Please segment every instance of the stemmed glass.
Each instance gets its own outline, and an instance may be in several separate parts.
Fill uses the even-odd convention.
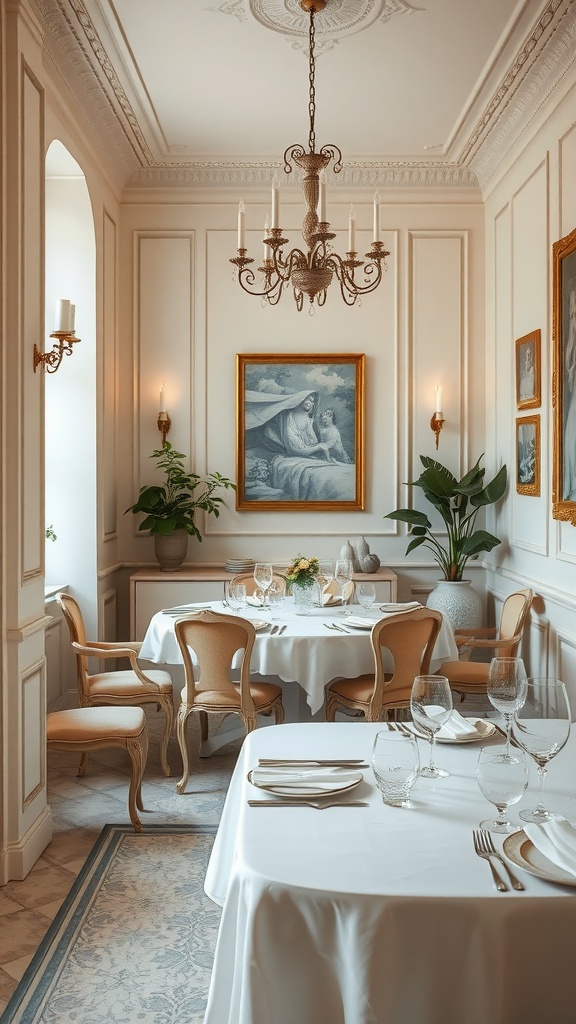
[[[371,608],[375,601],[376,597],[375,585],[372,583],[361,582],[356,589],[356,595],[358,603],[367,611]]]
[[[476,770],[476,776],[479,787],[484,797],[496,806],[498,814],[497,818],[480,821],[480,827],[496,833],[510,833],[518,827],[506,819],[507,808],[521,799],[527,786],[529,774],[525,756],[523,750],[518,750],[511,756],[506,748],[486,747],[481,749]]]
[[[413,721],[428,735],[430,743],[430,757],[429,764],[420,768],[419,774],[424,777],[435,779],[446,777],[450,774],[443,769],[439,768],[433,763],[433,759],[435,735],[449,719],[453,709],[452,694],[447,677],[436,675],[420,675],[415,677],[412,689],[410,706]]]
[[[279,620],[281,610],[284,605],[286,591],[284,583],[280,580],[273,580],[268,591],[268,597],[271,619],[275,620]]]
[[[524,704],[517,712],[512,725],[512,735],[522,748],[536,763],[540,785],[539,803],[536,808],[521,811],[520,816],[524,821],[542,823],[552,820],[559,816],[545,808],[544,801],[544,782],[548,763],[565,745],[569,737],[571,712],[565,686],[562,681],[552,678],[533,678],[526,681],[527,690]]]
[[[506,755],[510,756],[510,738],[513,719],[518,709],[522,707],[526,698],[526,672],[523,661],[519,658],[498,657],[491,660],[487,689],[487,695],[492,705],[504,717],[506,729]]]
[[[273,568],[271,563],[256,563],[253,574],[256,583],[263,593],[263,599],[262,608],[266,607],[267,593],[273,579]]]
[[[334,577],[341,589],[341,598],[344,615],[349,612],[348,604],[349,598],[345,598],[344,593],[345,586],[352,580],[353,570],[353,562],[349,559],[340,559],[336,561]]]
[[[228,603],[235,614],[237,614],[245,607],[247,595],[245,584],[237,583],[231,583],[228,588]]]
[[[333,560],[320,560],[318,564],[319,568],[318,574],[316,578],[321,592],[322,604],[323,602],[323,596],[327,588],[334,578],[335,564]]]

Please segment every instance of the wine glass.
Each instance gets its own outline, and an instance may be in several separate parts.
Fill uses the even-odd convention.
[[[367,611],[371,608],[375,601],[376,597],[375,585],[372,583],[362,582],[356,586],[356,595],[358,603]]]
[[[526,698],[526,672],[522,658],[497,657],[491,660],[489,672],[487,691],[488,698],[493,706],[504,717],[506,729],[506,754],[510,756],[510,737],[513,718],[518,709],[523,705]]]
[[[268,597],[271,619],[276,620],[280,619],[280,611],[284,605],[285,597],[285,585],[282,580],[278,579],[272,581],[268,591]]]
[[[349,559],[340,559],[336,561],[334,577],[341,589],[341,598],[344,614],[347,614],[349,610],[348,607],[349,595],[346,599],[344,595],[346,584],[351,583],[353,572],[353,562]]]
[[[528,784],[529,773],[524,751],[519,749],[511,756],[507,747],[483,747],[480,752],[476,772],[477,783],[484,797],[496,806],[498,813],[497,818],[480,821],[480,828],[499,833],[510,833],[518,827],[506,819],[507,808],[521,799]]]
[[[318,564],[318,574],[316,578],[320,588],[323,604],[323,596],[326,590],[334,578],[335,568],[334,560],[320,560]]]
[[[548,763],[565,745],[569,737],[571,712],[565,686],[562,681],[552,678],[532,678],[527,680],[525,703],[516,713],[512,727],[513,738],[536,763],[540,786],[539,801],[536,808],[521,811],[520,816],[524,821],[542,823],[552,820],[559,816],[545,808],[544,801],[544,782]]]
[[[429,764],[420,768],[419,774],[424,777],[435,779],[447,777],[450,773],[434,765],[433,758],[435,735],[449,719],[453,709],[452,694],[447,677],[436,675],[420,675],[415,677],[412,689],[410,706],[412,718],[422,731],[428,735],[430,743],[430,757]]]
[[[393,806],[411,807],[410,794],[411,789],[418,777],[420,763],[418,747],[415,737],[397,732],[380,731],[376,736],[374,741],[371,761],[376,781],[384,802]]]
[[[230,583],[228,590],[228,603],[235,614],[239,614],[240,610],[244,608],[246,604],[247,593],[245,584],[239,583]]]
[[[263,602],[262,607],[266,607],[267,591],[271,584],[273,579],[273,566],[269,563],[260,563],[256,562],[253,574],[255,582],[263,592]]]

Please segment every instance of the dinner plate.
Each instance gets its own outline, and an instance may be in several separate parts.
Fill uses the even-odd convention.
[[[504,853],[513,864],[542,879],[556,883],[572,886],[576,886],[576,877],[552,862],[541,853],[534,845],[522,829],[509,835],[504,839],[503,848]]]
[[[294,785],[278,783],[263,784],[253,779],[252,769],[247,776],[249,782],[257,788],[276,795],[305,800],[311,797],[322,797],[337,793],[347,792],[356,787],[363,779],[363,774],[359,771],[346,770],[344,778],[340,781],[334,780],[330,785],[326,785],[320,788],[312,783],[308,786],[301,783]],[[318,770],[314,770],[314,775],[323,774]],[[293,778],[296,779],[296,773],[292,772]],[[333,773],[335,769],[329,769]]]

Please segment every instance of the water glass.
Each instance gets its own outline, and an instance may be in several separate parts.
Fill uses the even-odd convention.
[[[526,821],[536,823],[545,823],[560,816],[544,807],[544,782],[548,763],[566,744],[570,731],[571,711],[565,686],[562,681],[552,678],[530,678],[526,684],[526,697],[523,705],[516,713],[512,727],[512,734],[515,740],[536,763],[540,786],[539,802],[535,809],[527,809],[520,812],[520,818]]]
[[[342,599],[342,605],[344,614],[348,614],[350,610],[348,606],[349,597],[344,598],[346,585],[351,582],[353,574],[353,562],[349,559],[340,559],[336,561],[334,578],[341,588]]]
[[[514,716],[526,699],[526,672],[522,658],[513,658],[497,657],[491,660],[487,689],[487,695],[492,705],[504,718],[506,729],[506,754],[510,755],[510,734]]]
[[[433,762],[434,745],[435,735],[449,719],[453,709],[452,695],[448,679],[444,676],[434,675],[420,675],[415,677],[411,694],[411,712],[412,718],[421,731],[428,735],[430,743],[430,755],[429,764],[421,768],[419,774],[427,778],[436,779],[446,777],[450,774],[443,769],[437,767]]]
[[[476,777],[480,790],[484,797],[496,806],[498,813],[498,817],[480,822],[480,827],[496,833],[508,833],[514,831],[518,826],[507,820],[506,815],[509,806],[516,803],[522,798],[528,783],[529,774],[525,756],[523,750],[517,750],[512,754],[507,753],[507,747],[491,747],[481,748],[476,771]]]
[[[399,807],[413,807],[410,797],[411,789],[418,777],[420,764],[418,746],[415,738],[398,732],[382,731],[375,736],[372,755],[372,766],[378,787],[381,793],[383,802],[389,805]]]
[[[247,595],[245,584],[237,583],[231,583],[228,589],[228,603],[234,613],[238,615],[240,611],[245,608]]]
[[[274,620],[278,620],[285,601],[286,592],[284,583],[280,580],[273,580],[268,591],[268,601],[270,609],[270,617]]]
[[[273,580],[273,567],[271,563],[256,563],[254,570],[254,579],[257,585],[264,593],[263,608],[266,604],[267,592]]]
[[[367,611],[371,608],[375,601],[376,595],[375,585],[372,583],[366,583],[362,582],[357,585],[356,590],[356,595],[358,603]]]

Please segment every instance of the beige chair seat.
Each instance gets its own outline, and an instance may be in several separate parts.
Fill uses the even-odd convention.
[[[194,704],[197,708],[201,708],[204,704],[213,709],[217,706],[223,710],[227,709],[239,713],[241,708],[241,695],[239,685],[233,684],[237,694],[237,700],[228,690],[224,692],[216,690],[204,690],[197,688]],[[250,687],[251,695],[257,712],[279,699],[282,695],[281,687],[275,684],[251,682]],[[185,704],[187,700],[187,691],[186,686],[181,692],[181,701]]]
[[[136,832],[143,829],[136,809],[143,810],[141,794],[141,784],[148,751],[148,734],[144,711],[139,707],[89,707],[52,712],[46,716],[47,751],[78,752],[82,754],[78,775],[82,777],[85,773],[89,753],[101,749],[116,747],[127,750],[132,764],[128,801],[129,816]]]
[[[459,662],[448,662],[443,664],[438,672],[448,678],[450,683],[457,683],[468,686],[478,686],[479,691],[486,690],[490,665],[487,663],[468,661],[463,661]]]
[[[129,670],[125,671],[120,670],[113,673],[114,693],[123,699],[130,696],[135,703],[139,697],[143,700],[147,700],[150,696],[150,687],[144,683],[135,680],[133,672]],[[92,697],[103,695],[109,697],[111,692],[110,679],[110,673],[96,673],[90,676],[90,689]],[[173,686],[171,678],[167,672],[159,671],[147,671],[147,678],[154,683],[160,693],[172,697]]]

